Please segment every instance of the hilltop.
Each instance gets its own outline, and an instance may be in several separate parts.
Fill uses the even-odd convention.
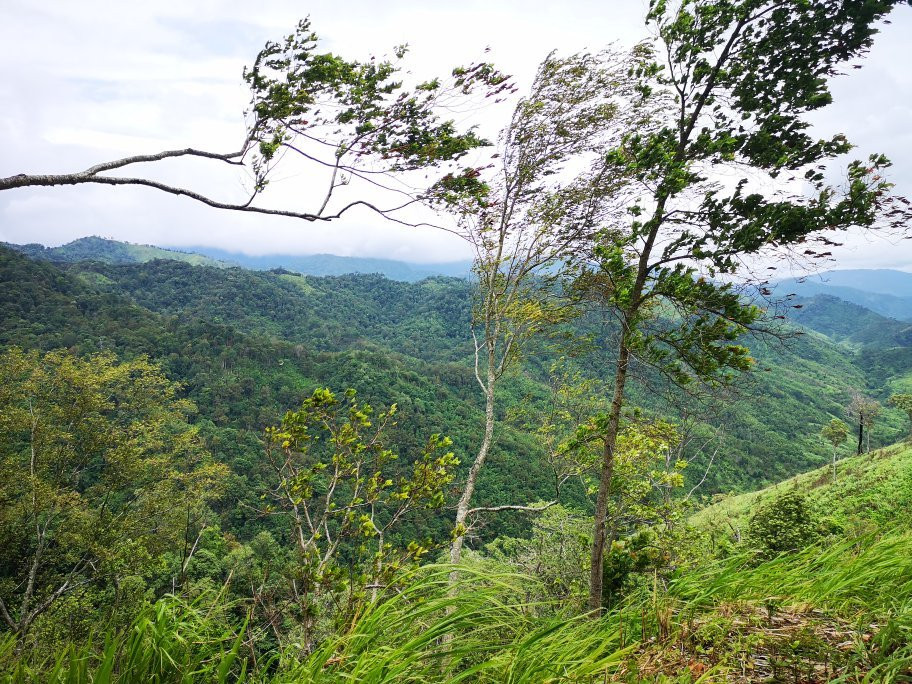
[[[103,238],[96,236],[87,236],[57,247],[48,247],[35,243],[20,245],[8,243],[0,243],[4,247],[18,251],[34,259],[65,263],[74,263],[84,261],[91,261],[111,264],[144,263],[158,259],[179,261],[194,265],[203,265],[224,268],[231,264],[199,254],[163,248],[151,245],[137,244]]]
[[[855,269],[853,270],[834,270],[799,278],[790,278],[781,280],[775,283],[773,289],[776,296],[781,297],[791,294],[806,298],[822,295],[833,297],[864,307],[884,316],[902,321],[912,321],[912,273],[888,269]]]

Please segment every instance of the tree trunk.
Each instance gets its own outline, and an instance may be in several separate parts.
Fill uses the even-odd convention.
[[[610,488],[613,476],[615,451],[623,402],[630,352],[626,332],[622,334],[616,370],[615,388],[610,412],[607,432],[604,438],[604,444],[599,487],[595,510],[590,572],[590,588],[588,606],[595,616],[600,614],[602,605],[603,571],[607,511]]]
[[[858,444],[857,449],[857,455],[861,455],[863,452],[864,423],[864,421],[860,417],[859,422]]]
[[[493,355],[489,354],[485,393],[485,426],[483,439],[478,452],[468,474],[465,486],[458,503],[455,519],[456,533],[450,547],[450,562],[457,565],[461,559],[461,553],[464,542],[464,526],[466,522],[478,476],[486,460],[492,442],[494,426],[494,393],[496,381]]]

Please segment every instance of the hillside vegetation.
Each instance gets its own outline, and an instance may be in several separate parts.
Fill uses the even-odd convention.
[[[461,571],[464,591],[454,597],[447,566],[429,565],[404,580],[407,589],[391,600],[370,607],[344,632],[304,659],[293,646],[266,671],[238,672],[237,665],[243,658],[246,623],[234,617],[216,595],[203,595],[190,604],[174,598],[159,602],[139,615],[129,631],[98,636],[106,646],[97,654],[89,643],[48,656],[15,657],[13,640],[0,641],[0,665],[9,665],[6,682],[64,681],[178,681],[190,675],[205,681],[298,682],[370,681],[375,682],[544,682],[548,681],[703,682],[904,682],[912,675],[912,563],[908,503],[912,495],[912,448],[904,444],[840,462],[841,483],[831,484],[829,470],[804,474],[769,489],[711,505],[692,519],[707,541],[717,519],[732,520],[724,552],[704,550],[673,571],[643,578],[622,601],[596,622],[568,616],[554,600],[529,602],[530,596],[548,595],[541,578],[518,575],[489,560],[479,559]],[[758,538],[736,532],[749,518],[748,508],[781,500],[785,492],[812,500],[812,522],[828,521],[803,547],[766,557]],[[453,635],[457,647],[448,648],[444,635]],[[787,537],[791,530],[783,524],[779,532]]]
[[[829,520],[854,534],[861,534],[870,529],[883,529],[895,526],[908,526],[912,521],[912,445],[904,442],[858,456],[852,455],[837,461],[835,483],[832,466],[828,465],[801,474],[760,490],[726,497],[695,514],[692,519],[693,524],[699,528],[709,529],[720,524],[746,533],[751,515],[765,504],[787,493],[793,493],[805,496],[815,515]]]

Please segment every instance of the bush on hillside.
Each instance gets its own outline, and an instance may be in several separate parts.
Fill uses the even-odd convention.
[[[751,517],[749,527],[749,538],[759,549],[764,558],[774,557],[783,553],[795,552],[815,542],[820,534],[819,527],[813,515],[806,496],[796,491],[791,491],[762,505]]]

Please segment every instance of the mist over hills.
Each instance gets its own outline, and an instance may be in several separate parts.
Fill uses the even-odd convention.
[[[253,256],[238,252],[232,252],[211,247],[192,247],[188,250],[220,261],[238,265],[253,270],[283,269],[306,275],[323,276],[334,276],[352,274],[380,274],[392,280],[407,282],[415,282],[432,276],[444,276],[466,278],[471,274],[471,261],[461,261],[427,264],[377,258],[339,256],[331,254],[297,255],[274,254]]]
[[[912,273],[887,269],[855,269],[851,270],[835,270],[801,278],[791,278],[782,280],[775,284],[774,291],[775,296],[784,296],[794,294],[800,297],[812,297],[816,295],[826,295],[859,305],[884,316],[905,321],[912,321]]]

